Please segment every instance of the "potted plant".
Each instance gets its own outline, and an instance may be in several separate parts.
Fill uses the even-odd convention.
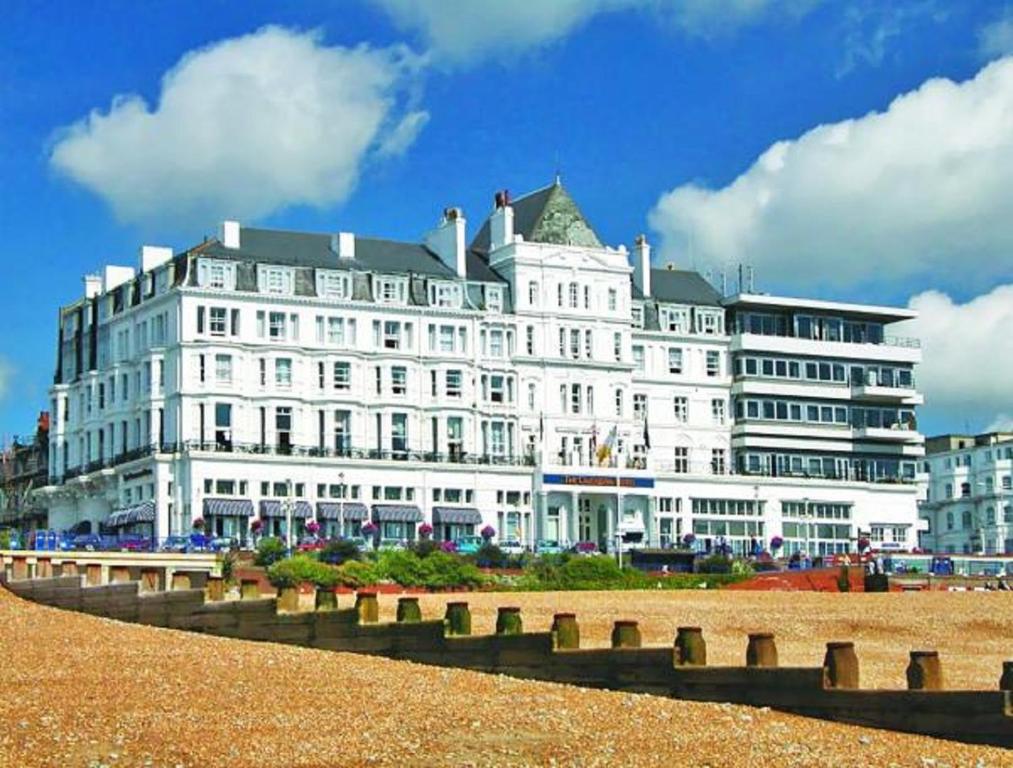
[[[594,554],[597,550],[597,546],[595,542],[591,541],[580,541],[575,546],[575,551],[580,554]]]
[[[480,534],[483,539],[487,542],[491,540],[495,536],[496,532],[494,528],[489,525],[487,525],[481,529]]]
[[[205,521],[201,516],[193,520],[192,525],[193,530],[199,533],[204,531],[205,527]]]
[[[445,541],[441,543],[440,548],[443,552],[450,553],[457,553],[457,545],[455,541]]]
[[[857,545],[859,553],[862,553],[869,549],[871,542],[867,537],[860,537],[857,542]]]
[[[682,541],[685,547],[692,548],[693,545],[697,539],[693,533],[687,533],[682,537]]]
[[[305,528],[306,532],[311,536],[316,537],[320,531],[321,527],[319,523],[315,520],[310,520],[306,523]]]
[[[783,546],[784,542],[782,536],[773,536],[770,542],[770,548],[772,553],[776,554]]]
[[[428,523],[422,523],[419,527],[418,532],[421,539],[428,540],[432,535],[434,530],[433,526]]]
[[[263,521],[259,518],[255,518],[250,524],[250,529],[251,533],[255,536],[259,535],[263,529]]]

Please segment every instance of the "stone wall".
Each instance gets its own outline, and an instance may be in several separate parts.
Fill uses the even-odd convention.
[[[617,622],[612,649],[580,649],[575,616],[561,614],[553,632],[522,632],[516,609],[501,609],[498,635],[471,636],[467,604],[456,603],[456,617],[418,620],[417,604],[406,598],[404,620],[391,624],[376,623],[376,593],[362,591],[355,598],[355,607],[339,607],[334,593],[316,596],[317,611],[307,590],[283,590],[279,598],[263,598],[256,589],[244,590],[247,599],[220,601],[220,581],[213,576],[201,590],[179,581],[172,591],[153,591],[135,580],[90,587],[83,575],[7,581],[6,586],[12,593],[41,604],[131,622],[249,640],[284,643],[319,649],[370,654],[428,664],[599,688],[638,692],[684,699],[764,706],[801,715],[969,742],[1013,747],[1013,664],[1007,663],[1000,690],[939,691],[938,657],[912,654],[908,690],[863,690],[858,687],[858,659],[849,643],[830,643],[823,668],[778,667],[772,635],[749,636],[746,667],[707,667],[705,641],[697,628],[681,628],[672,647],[641,647],[635,622]]]

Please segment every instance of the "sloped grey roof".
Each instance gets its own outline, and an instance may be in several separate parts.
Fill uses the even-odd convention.
[[[716,306],[720,306],[720,293],[695,271],[685,270],[651,269],[651,288],[652,298],[660,302]],[[634,285],[634,298],[642,298],[641,291]]]
[[[603,247],[597,235],[558,178],[553,184],[523,196],[511,202],[514,213],[514,232],[521,235],[525,241],[566,244],[572,244],[559,230],[559,224],[571,224],[581,241],[572,243],[586,245],[590,247]],[[472,242],[471,249],[483,254],[488,253],[490,242],[490,223],[487,217]],[[559,216],[566,221],[555,221]]]
[[[453,276],[453,271],[443,264],[435,254],[423,245],[375,238],[355,237],[355,258],[341,260],[331,249],[331,235],[243,227],[240,232],[240,249],[225,248],[220,242],[215,241],[202,249],[202,253],[217,258],[244,260],[288,266],[334,269],[353,269],[383,273],[412,273],[439,276]]]
[[[497,283],[505,283],[508,282],[492,268],[491,268],[483,255],[470,249],[466,255],[466,273],[467,279],[471,281]]]

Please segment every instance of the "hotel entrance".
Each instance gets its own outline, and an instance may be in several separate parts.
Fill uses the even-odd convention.
[[[539,492],[538,528],[540,541],[557,541],[563,547],[593,544],[596,551],[613,552],[619,547],[626,549],[647,546],[651,543],[652,526],[655,515],[654,483],[653,478],[631,476],[625,477],[604,474],[558,475],[546,474],[542,479],[542,488]]]

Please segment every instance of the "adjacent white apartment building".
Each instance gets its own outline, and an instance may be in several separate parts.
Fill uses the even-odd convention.
[[[967,554],[1013,554],[1013,433],[988,433],[975,436],[965,435],[945,435],[928,439],[926,445],[924,494],[919,513],[927,522],[927,529],[922,536],[922,546],[935,552]]]
[[[411,539],[425,520],[443,540],[492,525],[500,539],[592,541],[602,547],[671,545],[691,533],[702,548],[724,543],[743,553],[781,536],[786,550],[828,553],[852,550],[863,535],[906,549],[917,545],[916,475],[924,445],[915,425],[917,344],[888,337],[888,324],[913,317],[908,310],[741,293],[724,298],[695,271],[651,268],[650,246],[641,235],[631,249],[605,246],[559,180],[512,203],[504,191],[470,243],[463,212],[451,207],[421,243],[394,242],[347,233],[317,234],[259,229],[225,221],[219,236],[180,253],[146,245],[138,269],[112,266],[85,281],[85,296],[60,310],[56,376],[52,390],[51,483],[43,492],[54,528],[68,528],[83,521],[160,536],[187,532],[198,517],[217,535],[244,537],[255,518],[280,533],[287,508],[300,520],[317,519],[329,535],[357,533],[367,520],[376,524],[380,541]]]

